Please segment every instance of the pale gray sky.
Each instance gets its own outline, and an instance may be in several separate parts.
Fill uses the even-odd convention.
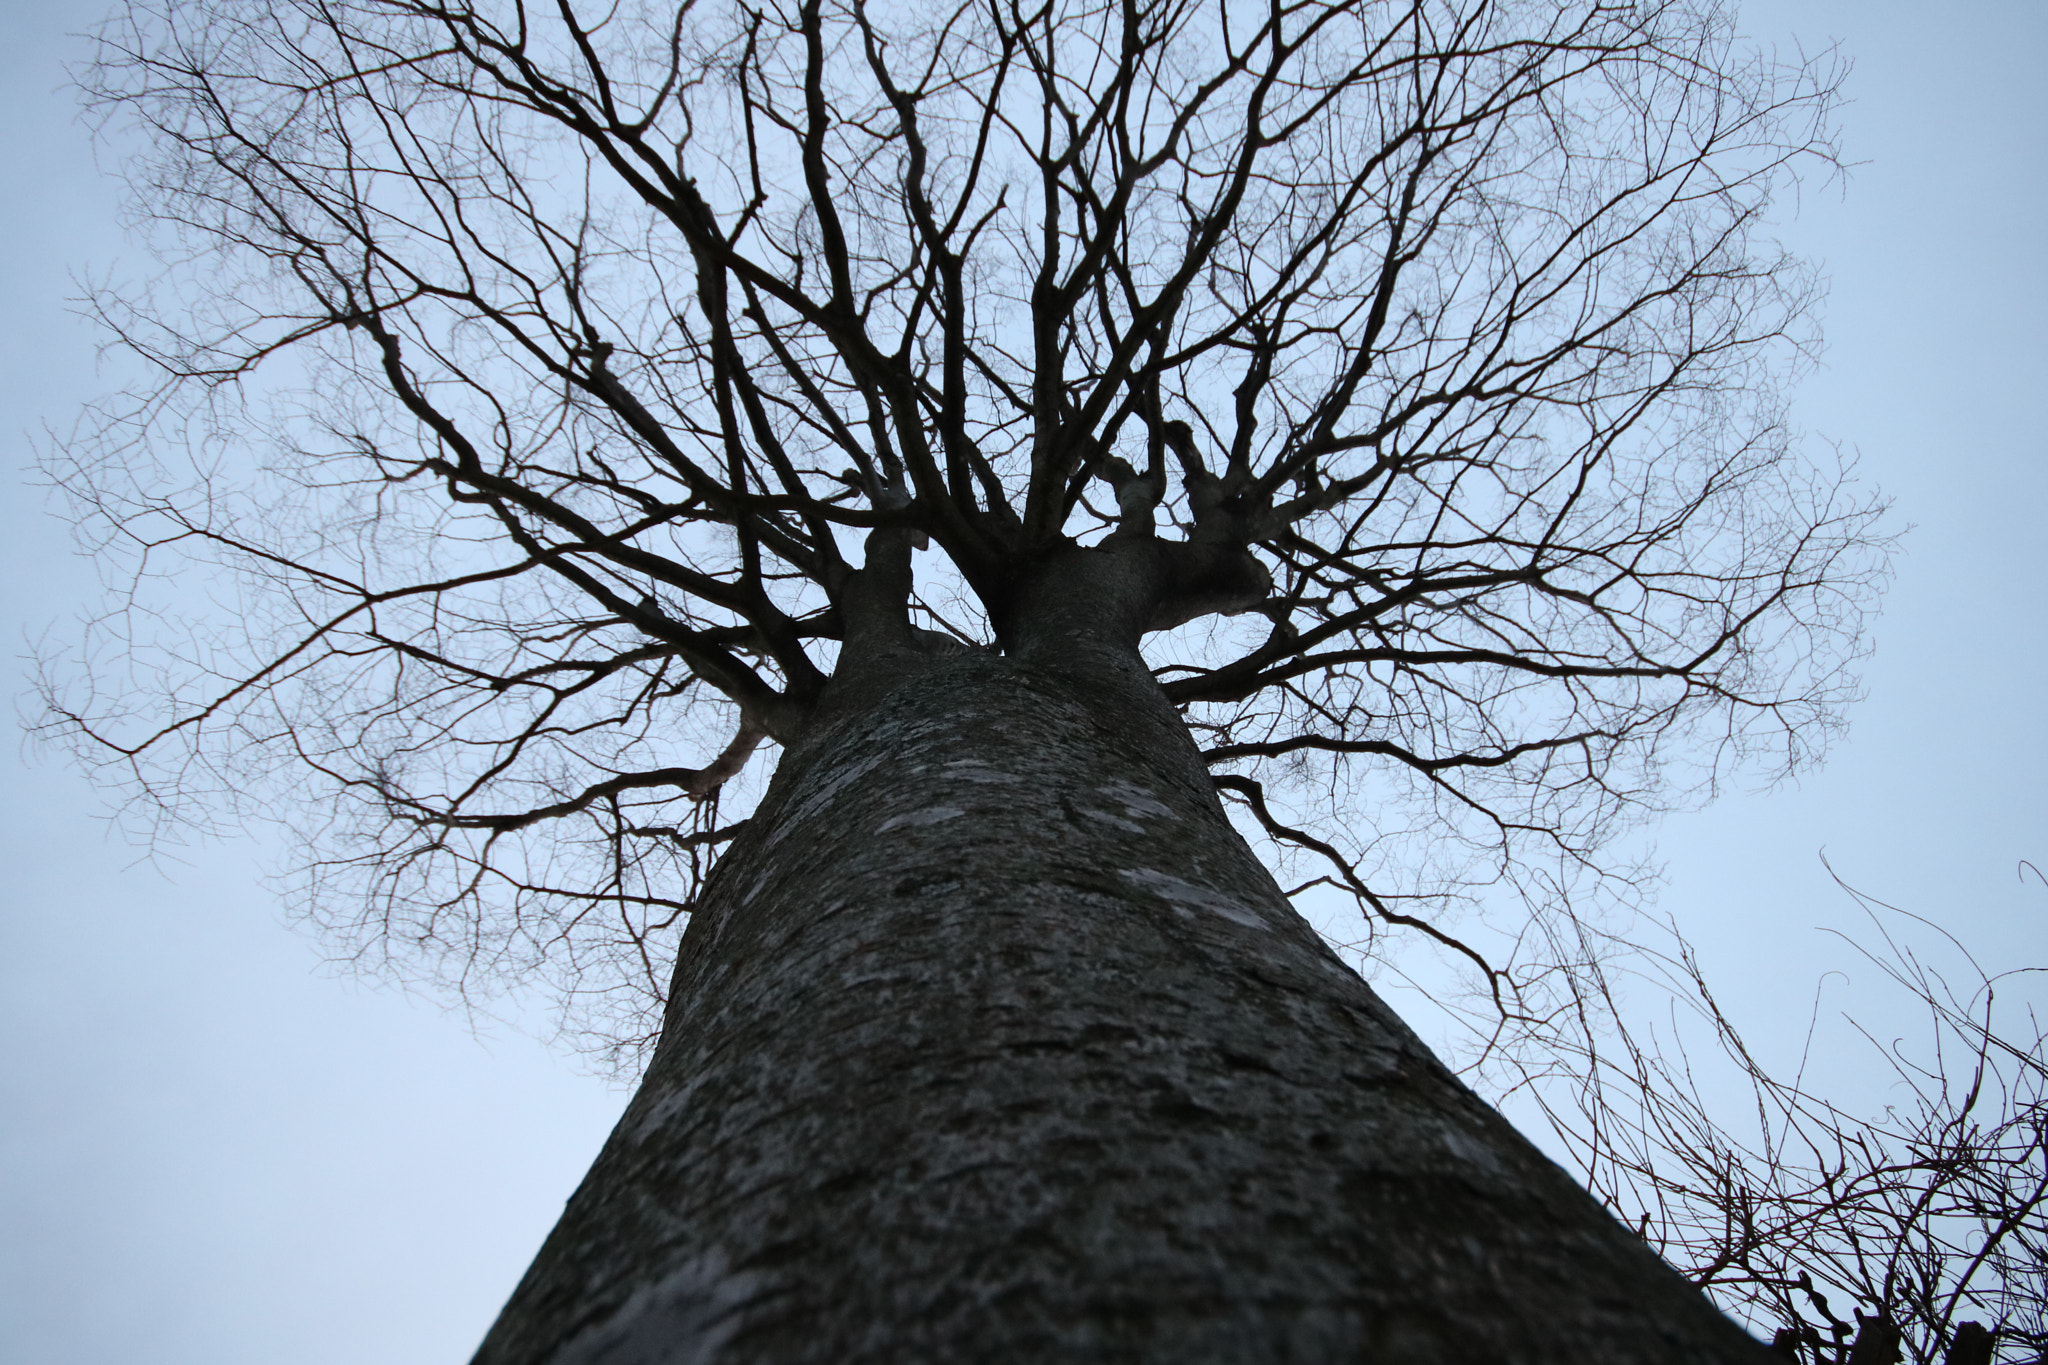
[[[158,871],[106,836],[82,778],[45,762],[9,769],[0,860],[0,1360],[35,1365],[440,1365],[464,1359],[593,1155],[623,1098],[516,1034],[478,1043],[464,1022],[423,1003],[334,980],[255,880],[261,850],[229,843]],[[1699,944],[1726,1001],[1755,1036],[1796,1035],[1821,969],[1851,965],[1817,926],[1854,920],[1815,855],[1864,889],[1942,920],[1999,966],[2048,962],[2048,893],[2015,877],[2021,858],[2048,865],[2048,713],[2041,705],[2048,627],[2048,443],[2039,409],[2048,390],[2048,91],[2036,69],[2048,45],[2048,7],[2037,0],[1981,0],[1930,11],[1898,0],[1772,0],[1747,6],[1747,29],[1776,42],[1840,40],[1855,63],[1845,149],[1861,163],[1845,194],[1812,197],[1786,235],[1833,277],[1827,364],[1797,396],[1803,426],[1860,450],[1865,474],[1892,493],[1913,532],[1877,631],[1867,701],[1827,770],[1792,791],[1728,797],[1661,830],[1671,878],[1663,902]],[[98,4],[0,0],[8,40],[1,52],[0,435],[18,468],[30,460],[24,432],[68,418],[97,389],[91,332],[65,313],[73,273],[144,270],[110,224],[113,202],[59,83]],[[34,489],[4,505],[5,624],[16,641],[70,617],[94,585]]]

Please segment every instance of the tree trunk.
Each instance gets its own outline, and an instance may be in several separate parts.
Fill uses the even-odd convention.
[[[1189,735],[1135,654],[1068,621],[1008,657],[961,651],[852,694],[788,752],[758,813],[725,857],[682,941],[664,1035],[641,1088],[476,1358],[478,1365],[679,1365],[683,1362],[1325,1362],[1758,1362],[1771,1359],[1452,1076],[1295,913],[1225,816]]]

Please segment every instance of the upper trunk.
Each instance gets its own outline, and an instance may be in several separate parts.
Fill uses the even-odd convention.
[[[1133,648],[1071,611],[1048,608],[1003,657],[964,651],[857,689],[859,704],[831,707],[786,757],[758,813],[723,861],[682,942],[663,1039],[639,1092],[477,1357],[478,1365],[667,1365],[671,1362],[1039,1361],[1750,1362],[1769,1358],[1453,1077],[1299,918],[1223,814],[1198,753]]]

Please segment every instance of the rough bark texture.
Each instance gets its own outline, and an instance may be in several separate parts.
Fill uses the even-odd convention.
[[[1006,657],[966,651],[936,659],[824,720],[788,754],[758,815],[726,858],[682,944],[664,1040],[638,1094],[477,1357],[479,1365],[675,1365],[685,1362],[1155,1361],[1160,1362],[1760,1362],[1769,1358],[1453,1077],[1299,918],[1226,819],[1188,735],[1133,651],[1053,609]]]

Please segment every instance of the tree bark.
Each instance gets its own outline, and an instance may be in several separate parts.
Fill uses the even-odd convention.
[[[1225,816],[1192,740],[1138,657],[1076,614],[1058,612],[1004,657],[971,650],[934,658],[826,716],[788,752],[759,811],[725,857],[682,941],[664,1035],[640,1090],[475,1359],[479,1365],[674,1365],[716,1362],[1401,1362],[1759,1362],[1771,1359],[1446,1070],[1293,910]]]

